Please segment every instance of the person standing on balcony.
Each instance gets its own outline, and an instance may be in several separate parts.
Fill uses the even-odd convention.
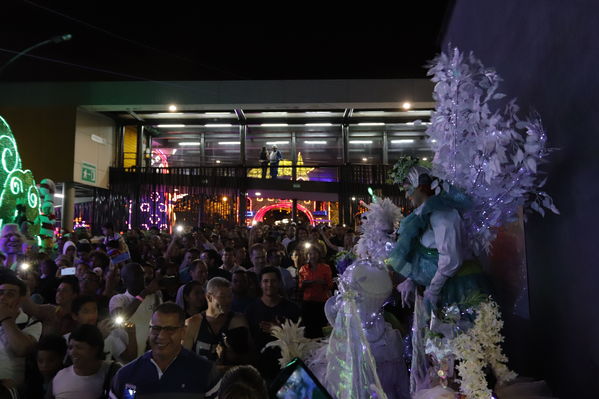
[[[269,161],[269,155],[267,150],[265,146],[263,146],[259,156],[259,161],[262,171],[262,179],[266,179],[266,174]]]
[[[270,164],[270,171],[271,177],[272,179],[276,179],[278,174],[278,169],[279,161],[283,158],[281,153],[278,149],[276,145],[273,145],[269,156]]]

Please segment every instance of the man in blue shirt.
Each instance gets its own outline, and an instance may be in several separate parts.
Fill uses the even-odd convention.
[[[110,395],[110,399],[179,398],[203,398],[216,381],[216,373],[212,363],[181,347],[181,341],[185,333],[185,313],[179,306],[170,301],[159,306],[152,315],[149,338],[151,350],[141,356],[121,369],[113,379]]]

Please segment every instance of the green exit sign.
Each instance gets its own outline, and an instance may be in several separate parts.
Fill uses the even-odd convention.
[[[82,163],[81,178],[83,181],[91,183],[96,183],[96,166],[92,164],[87,163],[83,162],[85,163]]]

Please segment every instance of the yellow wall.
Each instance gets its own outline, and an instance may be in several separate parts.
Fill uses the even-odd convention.
[[[137,126],[125,126],[124,130],[123,145],[124,156],[123,167],[131,167],[136,165],[137,141]]]
[[[17,107],[3,106],[0,109],[0,114],[10,126],[15,137],[22,161],[23,169],[30,169],[38,183],[44,178],[51,178],[56,182],[73,181],[73,171],[75,140],[76,108],[72,106],[50,107],[29,107],[21,106]]]

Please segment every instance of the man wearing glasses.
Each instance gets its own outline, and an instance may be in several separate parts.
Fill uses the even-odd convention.
[[[151,319],[149,341],[152,349],[120,370],[113,380],[109,398],[114,399],[142,399],[146,397],[192,398],[203,398],[215,381],[215,370],[212,363],[197,356],[192,352],[182,347],[181,342],[185,334],[185,313],[179,306],[171,302],[160,304],[153,314]]]

